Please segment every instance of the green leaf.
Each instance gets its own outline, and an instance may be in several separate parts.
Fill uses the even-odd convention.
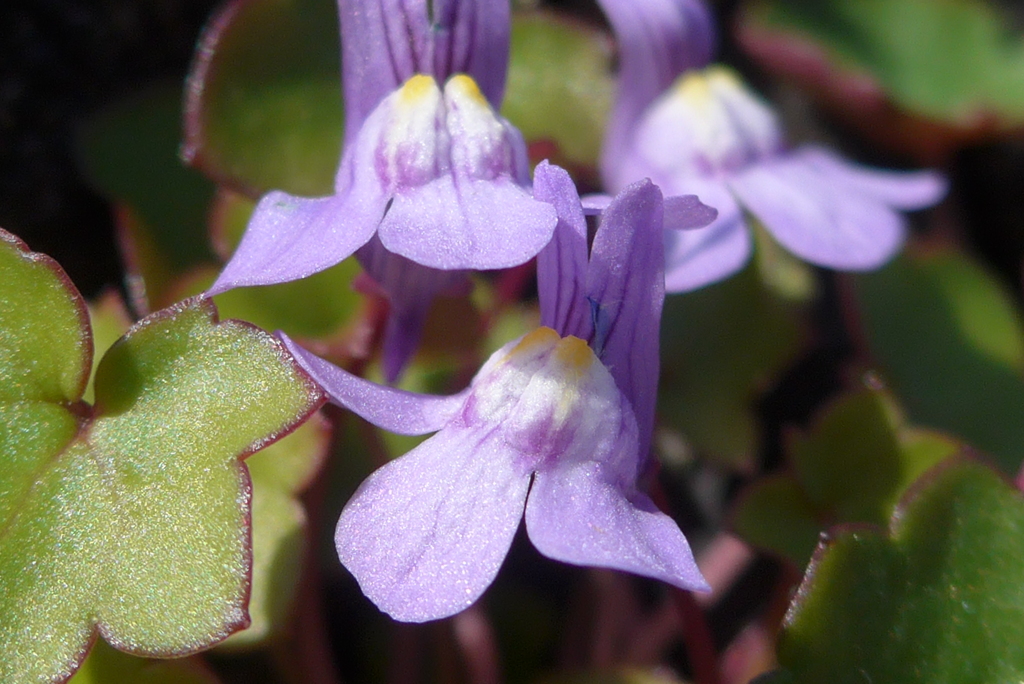
[[[987,119],[988,125],[1017,126],[1024,122],[1024,41],[1019,32],[1012,30],[1013,22],[992,3],[979,0],[791,0],[761,0],[751,13],[751,22],[759,28],[798,36],[823,49],[832,65],[868,75],[900,107],[930,118],[960,124],[979,124]]]
[[[302,559],[305,552],[307,531],[305,510],[296,498],[308,485],[321,466],[328,446],[329,426],[318,414],[290,434],[262,449],[245,460],[252,484],[252,577],[248,610],[251,621],[249,627],[232,635],[221,645],[225,648],[246,647],[259,643],[281,627],[291,607],[300,577]],[[102,354],[129,329],[130,323],[122,302],[115,293],[107,293],[90,310],[97,354]]]
[[[863,390],[842,397],[826,411],[806,436],[795,436],[790,445],[789,454],[795,473],[810,501],[821,510],[830,510],[837,521],[885,524],[902,494],[922,473],[959,449],[956,442],[938,435],[908,428],[894,401],[883,391]]]
[[[44,311],[48,326],[58,326],[64,354],[77,357],[82,381],[72,394],[44,398],[38,390],[52,380],[48,361],[61,355],[48,339],[3,337],[0,353],[6,368],[27,360],[26,381],[8,387],[0,402],[0,605],[0,681],[60,681],[72,673],[97,632],[120,649],[144,655],[178,655],[202,649],[245,625],[251,555],[248,526],[249,476],[239,459],[284,434],[322,402],[318,389],[300,373],[277,341],[250,325],[232,321],[217,323],[212,303],[197,298],[145,319],[113,346],[100,363],[95,381],[96,407],[79,401],[88,364],[89,332],[78,317],[68,315],[62,324]],[[2,233],[0,262],[23,294],[64,292],[64,298],[85,311],[80,299],[54,265]],[[38,301],[5,296],[3,326],[27,321]]]
[[[189,78],[186,106],[186,139],[181,154],[214,178],[255,197],[273,188],[308,196],[330,194],[340,155],[343,125],[337,4],[331,0],[241,0],[229,4],[210,23],[199,44]]]
[[[0,315],[0,428],[0,536],[4,531],[3,523],[15,513],[17,496],[31,486],[36,466],[63,448],[77,435],[80,422],[72,411],[85,387],[92,359],[92,341],[89,335],[88,316],[84,301],[57,263],[45,255],[29,252],[26,245],[12,235],[0,229]]]
[[[662,324],[663,378],[659,394],[659,413],[667,424],[677,428],[702,452],[732,467],[748,467],[758,441],[758,427],[753,411],[753,403],[759,391],[773,380],[797,353],[801,340],[800,328],[793,308],[764,283],[755,264],[733,277],[694,292],[666,297]]]
[[[120,218],[122,239],[127,239],[130,265],[145,278],[150,297],[158,301],[168,274],[181,273],[199,264],[215,262],[207,237],[207,216],[214,193],[213,185],[199,173],[185,166],[178,156],[181,128],[181,85],[176,83],[152,87],[134,94],[103,109],[86,123],[79,140],[80,157],[86,176],[102,193],[122,207]]]
[[[88,314],[83,300],[57,263],[45,255],[28,252],[26,246],[14,236],[0,229],[0,281],[4,284],[0,291],[0,330],[4,331],[0,342],[3,352],[0,356],[0,402],[35,401],[56,403],[77,401],[86,384],[92,356],[91,340],[88,333]]]
[[[552,142],[557,148],[552,160],[571,166],[596,167],[614,91],[610,43],[606,34],[588,25],[547,12],[519,12],[513,15],[509,72],[502,114],[521,130],[527,143]]]
[[[731,526],[743,539],[760,548],[771,551],[791,560],[799,567],[803,567],[811,556],[817,544],[823,525],[819,520],[819,511],[808,499],[806,494],[797,479],[787,473],[767,476],[756,481],[743,492],[732,513]]]
[[[950,250],[921,255],[908,254],[875,273],[856,276],[855,284],[870,349],[914,422],[950,431],[993,456],[1007,473],[1017,474],[1024,451],[1024,324],[1013,300],[992,275],[964,255]]]
[[[1024,504],[1019,493],[988,468],[962,459],[932,471],[893,515],[888,535],[870,528],[842,529],[818,550],[786,618],[778,649],[779,660],[795,683],[954,682],[961,684],[1020,681],[1024,674],[1024,598],[1021,570],[1024,565]]]
[[[252,481],[252,586],[248,609],[251,620],[249,627],[229,637],[220,647],[224,649],[254,646],[281,630],[290,614],[299,585],[308,539],[306,511],[297,497],[309,484],[323,463],[330,434],[328,424],[318,414],[290,434],[248,458],[246,462]]]
[[[807,562],[821,532],[833,523],[868,523],[885,525],[903,493],[928,469],[959,451],[961,445],[944,435],[908,427],[894,400],[884,391],[865,389],[843,395],[824,411],[806,435],[795,434],[790,441],[787,454],[791,472],[773,475],[755,482],[741,498],[734,513],[733,524],[737,532],[753,544],[778,552],[801,566]]]
[[[158,660],[138,658],[115,650],[101,641],[97,641],[82,665],[69,681],[69,684],[218,684],[218,680],[208,669],[198,657],[172,660]]]

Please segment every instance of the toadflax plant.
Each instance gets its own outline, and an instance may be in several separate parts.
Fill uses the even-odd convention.
[[[613,568],[660,579],[685,589],[708,590],[679,527],[637,488],[650,445],[658,372],[658,334],[664,289],[661,250],[664,214],[661,192],[647,180],[628,187],[606,207],[589,253],[583,209],[570,177],[559,168],[543,164],[537,168],[535,193],[559,210],[555,239],[537,256],[542,326],[494,352],[464,392],[448,397],[419,396],[358,379],[289,343],[300,362],[326,389],[332,401],[389,430],[409,434],[437,433],[418,447],[369,476],[343,511],[335,535],[339,556],[371,600],[397,620],[420,622],[449,616],[471,605],[493,580],[523,516],[531,541],[543,555],[573,564]]]
[[[515,3],[504,0],[229,0],[201,38],[185,95],[185,143],[179,160],[181,92],[175,83],[127,98],[94,117],[80,146],[87,174],[112,203],[135,323],[111,290],[90,311],[58,265],[0,231],[0,683],[244,682],[253,684],[367,682],[781,684],[1024,681],[1024,322],[1018,290],[1022,248],[1005,249],[1002,274],[991,271],[995,224],[978,220],[969,153],[937,171],[891,172],[854,164],[821,143],[789,147],[783,130],[824,131],[866,159],[889,159],[897,129],[850,137],[808,107],[777,108],[750,89],[734,26],[786,27],[786,36],[755,35],[764,54],[838,71],[844,58],[886,69],[871,97],[919,91],[900,59],[927,62],[963,34],[1002,64],[976,91],[1020,92],[1004,75],[1024,43],[984,0],[816,0],[812,2],[663,0]],[[924,139],[937,129],[893,101],[875,110]],[[827,61],[791,50],[796,30],[828,44]],[[920,215],[911,234],[904,214],[942,199],[955,182],[942,216]],[[845,73],[827,93],[863,113]],[[907,168],[943,165],[941,154],[902,159]],[[720,38],[732,65],[710,65]],[[774,93],[770,63],[758,90]],[[925,92],[957,91],[928,79]],[[919,54],[917,40],[945,36]],[[963,79],[950,58],[939,71]],[[817,93],[785,91],[802,104]]]

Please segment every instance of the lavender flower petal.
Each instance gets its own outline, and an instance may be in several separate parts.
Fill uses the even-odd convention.
[[[606,181],[614,177],[620,160],[629,146],[637,122],[648,105],[671,84],[680,72],[705,65],[711,58],[716,42],[711,15],[701,0],[598,0],[615,32],[619,49],[618,92],[606,132],[601,165]],[[625,183],[613,183],[614,190],[623,187]]]
[[[208,292],[211,296],[236,287],[281,283],[306,277],[334,265],[352,254],[372,236],[386,204],[381,197],[352,197],[344,195],[310,199],[291,196],[279,190],[264,196],[255,209],[241,243]]]
[[[495,109],[499,109],[503,99],[510,51],[511,4],[505,0],[432,0],[433,14],[431,27],[440,45],[435,50],[432,73],[438,78],[445,78],[458,73],[466,73],[474,79],[487,99]]]
[[[901,247],[905,236],[905,219],[881,199],[845,185],[842,178],[820,170],[801,156],[788,155],[777,160],[767,161],[739,173],[730,180],[730,186],[742,203],[785,248],[805,260],[817,265],[843,270],[865,270],[877,268],[887,262]]]
[[[685,537],[672,519],[660,512],[646,496],[634,491],[628,496],[609,479],[602,464],[594,460],[571,464],[550,472],[538,472],[535,476],[526,507],[526,525],[531,542],[545,556],[572,564],[617,569],[661,580],[686,590],[708,591],[709,587],[701,575]]]
[[[495,269],[511,267],[528,261],[549,242],[557,219],[552,206],[534,200],[525,190],[507,178],[488,180],[455,179],[447,174],[428,184],[396,196],[378,230],[380,240],[388,250],[429,267],[441,269]]]
[[[686,194],[665,197],[663,206],[664,218],[664,229],[669,230],[689,230],[706,227],[712,223],[718,218],[719,212],[715,207],[707,205],[695,194]],[[605,194],[589,194],[580,198],[585,215],[600,215],[611,203],[613,196]],[[729,197],[729,201],[735,210],[735,204]]]
[[[948,188],[948,182],[942,174],[932,171],[892,171],[872,168],[853,163],[824,148],[808,145],[794,151],[793,156],[801,159],[849,189],[876,198],[894,208],[904,210],[917,210],[932,206],[942,199]]]
[[[708,226],[716,220],[719,212],[716,208],[704,204],[696,194],[665,197],[663,206],[664,218],[663,222],[665,230],[691,230]]]
[[[753,247],[750,233],[739,212],[734,212],[731,222],[719,220],[707,228],[684,231],[665,231],[665,256],[666,264],[665,283],[666,291],[670,293],[688,292],[727,278],[742,269],[752,255]]]
[[[343,76],[342,81],[345,106],[345,143],[347,147],[357,134],[363,123],[379,102],[411,76],[421,70],[420,66],[429,51],[429,21],[427,15],[427,0],[339,0]]]
[[[511,450],[497,435],[494,426],[476,428],[458,424],[446,428],[404,456],[375,471],[362,485],[342,512],[336,531],[335,539],[340,560],[356,578],[367,597],[396,620],[420,622],[447,617],[472,605],[492,582],[508,550],[521,518],[530,478],[513,467]]]
[[[542,325],[557,330],[563,335],[572,335],[588,341],[593,335],[592,317],[584,292],[588,260],[587,228],[582,206],[574,184],[567,172],[544,161],[535,169],[534,186],[534,197],[555,207],[558,219],[553,238],[537,257],[537,281]]]
[[[305,350],[280,330],[277,335],[293,355],[298,363],[327,393],[333,403],[345,407],[381,428],[400,434],[417,435],[437,431],[447,424],[462,408],[465,403],[468,390],[449,396],[421,395],[376,384],[353,375]]]
[[[665,234],[666,291],[672,293],[691,291],[728,277],[741,269],[752,253],[753,245],[740,208],[727,186],[721,180],[696,177],[671,179],[665,190],[670,191],[684,191],[694,193],[704,202],[717,208],[718,216],[708,227],[692,230],[667,230]]]
[[[515,358],[522,369],[533,367],[533,354],[544,361],[524,391],[514,393],[517,405],[502,427],[506,441],[540,457],[531,464],[536,471],[526,506],[527,531],[536,548],[548,557],[573,563],[621,569],[661,579],[689,588],[704,587],[682,534],[669,518],[656,512],[647,499],[637,494],[635,487],[642,459],[636,419],[629,400],[618,387],[612,372],[578,338],[560,338],[543,328],[525,337],[507,358]],[[625,209],[650,214],[643,205],[644,195],[652,196],[661,207],[657,189],[648,183],[638,184],[639,201],[627,200]],[[611,205],[612,228],[622,209]],[[495,378],[519,381],[520,372],[506,378],[497,375],[498,367],[494,367]],[[649,226],[658,245],[660,225]],[[618,320],[621,325],[626,317],[623,313]],[[634,497],[638,507],[628,500]]]
[[[592,347],[613,376],[619,389],[629,399],[639,427],[639,453],[641,461],[646,459],[653,427],[659,368],[659,334],[661,311],[664,298],[663,205],[660,189],[647,179],[633,184],[617,196],[602,214],[601,223],[593,241],[586,290],[588,300],[595,303],[595,332]]]
[[[585,216],[598,216],[610,204],[613,199],[612,195],[604,193],[594,193],[581,196],[580,199]]]

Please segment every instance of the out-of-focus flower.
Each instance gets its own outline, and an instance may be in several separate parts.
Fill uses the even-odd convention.
[[[524,513],[528,535],[541,554],[569,563],[618,569],[656,578],[686,589],[707,589],[683,534],[636,486],[650,446],[658,372],[658,339],[664,288],[662,249],[663,203],[659,189],[647,180],[628,186],[605,210],[588,255],[586,222],[575,188],[565,171],[543,163],[536,171],[535,193],[558,209],[559,221],[553,241],[537,257],[542,327],[494,352],[464,392],[448,397],[422,396],[374,384],[346,373],[284,339],[301,365],[323,385],[332,399],[382,428],[405,434],[437,433],[413,450],[371,474],[342,512],[335,535],[339,556],[371,601],[400,621],[426,621],[451,615],[471,605],[494,579]]]
[[[692,290],[730,275],[746,264],[753,246],[744,211],[754,216],[785,248],[810,263],[840,270],[866,270],[880,267],[900,249],[905,237],[905,221],[900,211],[922,209],[935,203],[945,194],[946,182],[938,173],[883,171],[856,165],[822,148],[810,145],[787,151],[780,126],[769,106],[752,93],[732,70],[719,66],[682,71],[678,54],[689,55],[693,67],[711,41],[710,29],[694,0],[601,0],[618,37],[622,70],[615,112],[602,155],[602,169],[607,187],[614,192],[639,178],[650,177],[667,195],[692,193],[719,211],[718,219],[705,230],[666,233],[666,279],[669,292]],[[625,70],[626,66],[651,63],[647,80]],[[666,8],[693,19],[680,27]],[[707,37],[694,39],[703,30]]]
[[[428,306],[436,295],[463,282],[466,270],[507,268],[530,260],[550,239],[557,219],[552,207],[531,197],[525,145],[519,132],[497,113],[503,94],[509,47],[509,8],[507,0],[344,0],[340,1],[346,122],[344,150],[332,197],[299,198],[277,190],[261,198],[238,249],[210,290],[211,295],[238,286],[271,284],[302,278],[331,266],[354,253],[391,301],[391,319],[385,336],[384,371],[389,380],[395,379],[418,343]]]
[[[619,180],[621,160],[631,147],[637,123],[646,109],[682,72],[706,66],[712,59],[716,44],[715,28],[712,16],[702,0],[598,0],[615,33],[618,45],[618,76],[619,90],[607,125],[601,160],[601,169],[607,183]],[[637,176],[624,183],[616,183],[615,192],[643,176]]]

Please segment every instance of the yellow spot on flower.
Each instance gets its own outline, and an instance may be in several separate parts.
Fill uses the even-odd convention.
[[[689,72],[679,77],[674,86],[675,94],[694,104],[710,102],[714,95],[715,88],[722,89],[744,91],[745,87],[739,77],[732,69],[719,65],[715,65],[703,70]]]
[[[408,79],[403,85],[400,90],[400,95],[401,103],[407,105],[412,105],[422,100],[428,96],[432,90],[438,90],[436,82],[432,76],[424,74],[416,74]]]
[[[452,89],[458,91],[460,95],[472,100],[481,105],[489,105],[489,104],[476,83],[473,78],[465,74],[456,74],[450,78],[446,85],[446,89]]]
[[[511,349],[506,358],[506,362],[512,361],[518,357],[529,356],[550,352],[556,364],[564,371],[578,376],[589,368],[596,358],[589,346],[584,340],[573,336],[562,338],[552,329],[548,327],[540,327],[526,335]]]
[[[561,338],[554,330],[548,327],[540,327],[524,336],[509,352],[507,356],[507,361],[521,355],[527,355],[535,353],[538,349],[545,348],[550,348],[558,344]]]
[[[709,99],[711,95],[710,85],[707,78],[703,72],[697,71],[686,73],[678,78],[675,84],[674,89],[677,95],[687,100],[702,100]]]
[[[726,86],[740,90],[744,90],[747,88],[735,70],[723,65],[714,65],[705,69],[706,79],[711,83]]]
[[[570,373],[581,374],[588,369],[596,359],[595,355],[585,341],[572,335],[560,340],[555,348],[554,353],[556,360]]]

